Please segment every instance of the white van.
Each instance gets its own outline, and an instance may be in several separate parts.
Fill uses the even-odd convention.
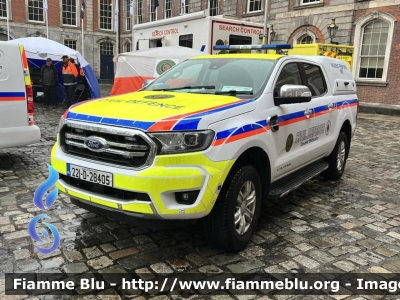
[[[133,25],[132,36],[133,44],[136,50],[144,50],[157,47],[173,46],[177,45],[187,47],[198,50],[208,54],[215,54],[220,52],[213,50],[213,45],[249,45],[261,43],[264,30],[263,24],[234,19],[235,18],[224,16],[209,16],[209,10],[206,10],[170,18],[139,24]],[[271,29],[267,28],[268,40],[270,40],[269,35]]]
[[[34,111],[33,94],[28,65],[25,53],[24,46],[6,42],[0,42],[0,149],[4,148],[20,146],[36,143],[40,141],[41,132],[38,126],[34,125]]]

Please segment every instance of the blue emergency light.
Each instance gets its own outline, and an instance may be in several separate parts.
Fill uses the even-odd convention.
[[[217,45],[213,46],[213,50],[271,50],[288,49],[292,49],[294,45],[290,44],[261,44],[259,45]]]

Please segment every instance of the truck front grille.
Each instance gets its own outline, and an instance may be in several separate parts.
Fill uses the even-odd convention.
[[[134,130],[119,128],[109,128],[103,125],[90,125],[80,124],[76,122],[69,122],[60,130],[60,146],[65,153],[76,156],[95,161],[99,161],[110,164],[132,168],[140,168],[149,164],[155,151],[151,141],[144,133]],[[92,151],[84,144],[87,137],[95,137],[104,139],[106,143],[106,148],[99,152]]]

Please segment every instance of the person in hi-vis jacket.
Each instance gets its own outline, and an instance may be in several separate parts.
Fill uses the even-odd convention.
[[[70,105],[74,104],[75,100],[74,98],[74,94],[76,86],[76,77],[78,76],[78,72],[76,67],[74,63],[72,62],[71,61],[67,55],[63,55],[65,56],[62,56],[63,61],[62,72],[63,83],[65,88],[66,105],[69,107]]]

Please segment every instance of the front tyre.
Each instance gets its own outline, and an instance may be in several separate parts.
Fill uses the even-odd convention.
[[[349,151],[349,144],[347,136],[344,132],[340,132],[339,136],[334,149],[330,155],[326,160],[329,165],[328,169],[322,173],[323,177],[330,180],[335,180],[339,179],[343,175]]]
[[[236,252],[242,250],[249,242],[257,225],[261,207],[261,198],[262,198],[260,177],[256,169],[252,165],[247,165],[240,168],[233,176],[231,180],[226,182],[227,186],[222,189],[216,204],[210,214],[205,218],[203,223],[204,233],[212,243],[230,252]]]

